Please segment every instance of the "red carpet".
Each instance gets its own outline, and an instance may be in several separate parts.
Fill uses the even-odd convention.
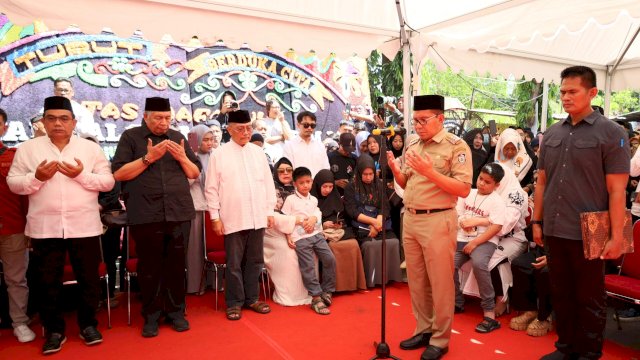
[[[106,329],[106,311],[100,311],[100,328],[105,339],[104,343],[93,347],[86,347],[78,337],[74,313],[66,316],[68,340],[61,352],[51,357],[62,359],[172,359],[179,358],[191,360],[208,359],[368,359],[375,355],[374,341],[380,340],[380,289],[367,292],[336,295],[330,316],[315,315],[308,307],[286,308],[272,303],[272,314],[262,315],[245,310],[240,321],[232,322],[225,319],[222,305],[217,313],[213,306],[214,292],[208,292],[205,296],[188,296],[188,319],[191,324],[191,331],[176,334],[169,326],[161,326],[159,336],[151,339],[141,338],[142,318],[138,315],[139,305],[135,301],[132,327],[126,326],[126,298],[121,296],[121,305],[112,312],[113,329]],[[509,315],[500,318],[502,328],[489,334],[479,334],[473,331],[480,318],[480,308],[471,300],[466,313],[455,316],[450,351],[444,359],[536,359],[553,350],[555,334],[534,338],[508,328]],[[422,350],[404,351],[399,349],[398,342],[412,334],[415,323],[412,315],[408,289],[404,283],[388,287],[387,306],[387,342],[391,347],[392,354],[403,359],[419,359]],[[10,330],[1,330],[0,335],[0,359],[32,359],[41,357],[42,337],[29,344],[19,344]],[[604,359],[639,359],[640,352],[606,341]],[[34,331],[40,332],[40,325],[33,325]]]

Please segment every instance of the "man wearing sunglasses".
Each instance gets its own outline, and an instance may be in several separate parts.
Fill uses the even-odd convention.
[[[316,126],[316,116],[312,113],[308,111],[303,111],[297,115],[297,123],[298,135],[289,141],[285,143],[283,156],[287,158],[292,162],[294,169],[298,167],[306,167],[311,171],[313,178],[321,170],[330,168],[327,154],[324,146],[320,140],[313,137]]]

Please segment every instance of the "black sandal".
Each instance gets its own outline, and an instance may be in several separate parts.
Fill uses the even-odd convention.
[[[233,307],[228,307],[226,310],[226,316],[228,320],[237,321],[235,320],[240,320],[241,316],[241,309],[238,305]]]
[[[488,317],[484,317],[483,321],[476,326],[475,331],[479,333],[488,333],[498,329],[501,327],[500,322],[494,319],[492,319]]]
[[[311,309],[318,314],[323,315],[330,315],[330,311],[321,298],[317,298],[312,300]]]
[[[320,297],[322,301],[326,306],[326,307],[330,307],[332,304],[332,294],[328,292],[323,292],[320,296]]]
[[[260,314],[267,314],[271,312],[271,308],[269,306],[266,302],[258,301],[246,307]]]

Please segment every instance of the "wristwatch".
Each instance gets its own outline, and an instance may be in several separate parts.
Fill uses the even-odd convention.
[[[143,159],[141,159],[143,163],[145,166],[149,166],[151,163],[151,161],[147,158],[147,154],[146,154],[141,158]]]
[[[530,224],[533,225],[537,224],[542,226],[543,222],[542,220],[534,220],[530,221]]]

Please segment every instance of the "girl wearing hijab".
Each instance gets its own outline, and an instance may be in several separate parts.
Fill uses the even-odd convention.
[[[371,134],[367,131],[360,131],[356,136],[356,147],[355,152],[358,157],[362,154],[368,152],[367,142],[368,136]]]
[[[194,179],[189,179],[190,187],[190,191],[196,212],[196,218],[192,220],[189,240],[186,251],[186,262],[187,274],[186,293],[191,294],[202,294],[204,291],[202,277],[204,263],[203,236],[203,225],[204,213],[207,209],[204,190],[206,171],[208,167],[210,154],[213,147],[214,134],[210,128],[204,125],[197,125],[192,128],[189,133],[191,136],[196,135],[198,148],[194,150],[202,165],[202,169],[198,178]]]
[[[472,184],[473,188],[475,188],[476,181],[478,177],[483,166],[486,164],[489,157],[489,154],[483,144],[484,140],[482,130],[478,128],[471,130],[464,135],[464,140],[469,146],[471,150],[472,156],[473,175]]]
[[[344,207],[342,200],[335,184],[333,173],[326,168],[318,172],[314,179],[311,194],[318,199],[318,206],[322,213],[322,222],[323,230],[336,260],[336,291],[343,291],[366,290],[366,285],[362,257],[358,243],[355,239],[351,228],[345,225]]]
[[[533,159],[528,153],[526,147],[517,131],[513,129],[507,128],[501,133],[495,148],[495,162],[500,163],[504,167],[514,173],[521,185],[528,185],[531,181],[535,167]]]
[[[389,139],[388,140],[388,148],[394,155],[396,159],[402,156],[404,147],[404,139],[403,135],[397,133]]]
[[[379,164],[381,147],[380,145],[381,139],[381,135],[369,135],[367,138],[367,143],[368,153],[374,161],[377,176],[380,177],[380,162]]]
[[[278,160],[274,166],[274,181],[277,200],[275,208],[274,223],[272,227],[265,230],[264,241],[264,263],[275,288],[273,295],[273,300],[280,305],[289,306],[307,305],[311,303],[311,298],[302,281],[297,255],[294,249],[289,248],[285,234],[289,234],[295,229],[296,217],[282,214],[280,211],[286,198],[296,192],[293,183],[293,167],[291,161],[284,157]]]
[[[496,317],[502,315],[507,308],[508,290],[513,284],[513,279],[510,263],[517,257],[526,251],[528,244],[524,231],[526,227],[526,218],[529,212],[528,203],[528,195],[522,188],[514,173],[507,171],[511,168],[501,164],[506,173],[495,192],[506,202],[506,208],[503,226],[499,234],[500,239],[496,249],[488,264],[496,297],[496,304],[495,311]],[[472,295],[479,296],[476,282],[469,267],[463,269],[463,280],[461,284],[464,293]]]
[[[351,223],[362,251],[367,287],[372,287],[382,283],[382,270],[380,261],[382,252],[381,239],[382,231],[386,231],[387,281],[402,281],[402,276],[400,266],[399,242],[396,236],[390,229],[390,221],[385,221],[389,215],[389,205],[386,193],[386,186],[376,177],[374,160],[368,154],[362,154],[358,160],[356,167],[356,173],[352,182],[347,185],[344,196],[347,215],[352,219]]]

